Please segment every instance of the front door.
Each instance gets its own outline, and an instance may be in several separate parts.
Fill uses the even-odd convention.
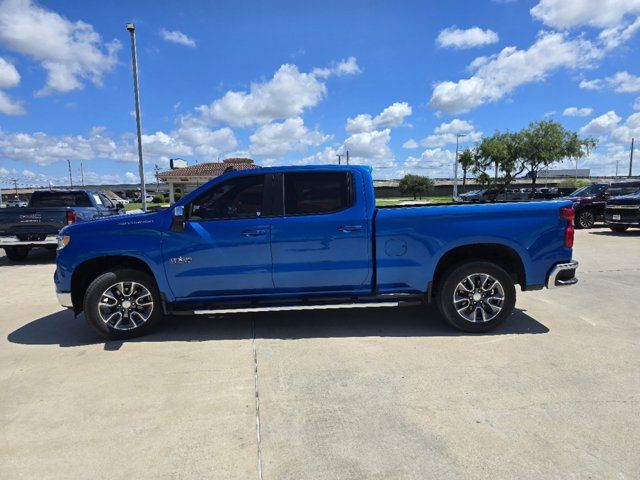
[[[372,260],[371,255],[371,233],[363,195],[355,195],[356,187],[363,193],[362,180],[355,172],[346,171],[304,171],[284,173],[284,206],[282,216],[273,219],[271,234],[274,285],[278,291],[295,294],[320,292],[344,294],[369,292],[371,287]]]
[[[183,232],[167,232],[163,242],[163,255],[167,278],[176,299],[205,300],[217,297],[228,297],[267,292],[273,289],[270,243],[270,221],[265,214],[271,189],[265,187],[265,174],[234,177],[216,184],[185,207],[187,218]]]

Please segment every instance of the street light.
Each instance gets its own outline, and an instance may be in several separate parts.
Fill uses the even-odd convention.
[[[454,167],[454,171],[453,194],[454,201],[458,195],[457,175],[458,169],[458,162],[459,140],[460,137],[464,137],[468,134],[460,133],[456,133],[456,147]]]
[[[142,208],[143,212],[147,212],[146,191],[144,172],[144,167],[142,150],[141,125],[139,98],[138,75],[136,52],[135,33],[135,25],[132,23],[126,23],[126,29],[130,32],[132,59],[133,79],[135,106],[136,121],[137,133],[137,142],[139,162],[139,173],[141,185],[141,190]]]

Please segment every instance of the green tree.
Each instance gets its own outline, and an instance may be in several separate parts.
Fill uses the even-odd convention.
[[[427,177],[418,175],[408,174],[399,181],[399,189],[402,194],[412,195],[414,199],[424,196],[431,192],[434,186],[433,181]]]
[[[476,161],[474,154],[471,149],[467,148],[461,152],[458,158],[458,162],[462,169],[463,173],[463,184],[462,182],[463,189],[466,184],[467,175],[468,171],[472,168]]]
[[[546,168],[567,158],[577,160],[588,155],[597,144],[596,140],[590,137],[584,139],[579,137],[577,133],[565,129],[560,123],[555,121],[544,120],[537,122],[533,122],[521,132],[522,140],[519,151],[523,167],[532,173],[532,185],[535,189],[538,172],[542,169]]]
[[[517,175],[521,174],[524,169],[520,160],[521,156],[522,136],[521,132],[496,132],[492,136],[483,138],[476,149],[475,162],[472,168],[476,177],[481,184],[506,187],[512,183]],[[493,171],[493,180],[490,172]]]

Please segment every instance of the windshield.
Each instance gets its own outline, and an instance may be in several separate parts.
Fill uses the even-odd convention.
[[[597,195],[601,193],[606,189],[606,185],[598,184],[592,184],[587,186],[580,188],[573,192],[570,196],[575,197],[588,197]]]

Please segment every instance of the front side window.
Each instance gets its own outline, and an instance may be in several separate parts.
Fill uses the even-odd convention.
[[[228,219],[257,218],[261,216],[263,208],[264,175],[252,175],[254,176],[238,177],[214,186],[208,191],[191,203],[189,219],[195,221]]]
[[[303,173],[285,173],[284,178],[285,195],[284,200],[284,215],[306,215],[331,213],[346,209],[351,206],[352,200],[349,172],[305,172]]]

